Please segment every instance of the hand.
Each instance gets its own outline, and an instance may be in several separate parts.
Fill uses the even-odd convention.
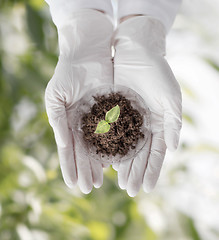
[[[83,193],[89,193],[92,189],[93,185],[97,188],[101,186],[103,181],[103,172],[102,165],[95,161],[90,161],[83,153],[83,149],[81,149],[76,138],[69,125],[71,121],[71,111],[77,101],[86,94],[87,91],[100,85],[113,82],[113,69],[111,55],[111,42],[113,27],[111,22],[106,15],[95,10],[85,9],[71,14],[71,17],[62,24],[57,23],[59,39],[60,54],[58,63],[56,67],[55,72],[46,89],[45,98],[46,108],[49,120],[54,132],[55,138],[57,145],[61,169],[64,180],[67,186],[71,188],[77,183]]]
[[[142,184],[145,192],[150,192],[154,187],[158,179],[165,155],[166,148],[173,151],[177,148],[181,126],[181,93],[180,88],[168,64],[164,58],[165,50],[165,30],[163,25],[157,20],[147,16],[138,16],[129,19],[120,24],[114,38],[115,53],[114,64],[114,83],[128,86],[137,92],[143,97],[151,112],[151,126],[152,134],[143,150],[135,158],[113,166],[118,172],[118,182],[120,187],[127,190],[127,193],[131,196],[136,196]]]

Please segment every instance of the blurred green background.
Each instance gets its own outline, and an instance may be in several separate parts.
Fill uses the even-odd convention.
[[[76,186],[72,191],[66,187],[62,179],[52,130],[49,126],[44,104],[44,92],[48,81],[52,75],[57,62],[58,50],[56,29],[51,20],[48,7],[43,0],[18,1],[0,0],[0,240],[61,240],[164,240],[213,240],[219,239],[219,166],[218,124],[219,120],[217,103],[219,86],[219,64],[218,49],[219,33],[213,25],[218,22],[219,6],[215,0],[210,3],[206,0],[196,1],[185,1],[173,27],[167,38],[167,57],[174,72],[182,87],[184,115],[181,142],[177,152],[167,154],[162,173],[156,188],[152,193],[147,194],[142,191],[134,198],[130,198],[125,191],[120,190],[117,184],[117,177],[115,171],[110,168],[104,171],[104,185],[99,189],[95,189],[88,195],[81,194]]]

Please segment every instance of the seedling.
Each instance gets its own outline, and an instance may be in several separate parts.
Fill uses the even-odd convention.
[[[114,107],[106,113],[105,118],[105,120],[101,120],[98,124],[96,129],[94,133],[98,133],[97,134],[101,133],[105,133],[109,131],[110,129],[110,123],[112,123],[118,120],[120,113],[120,109],[119,105],[117,105]]]

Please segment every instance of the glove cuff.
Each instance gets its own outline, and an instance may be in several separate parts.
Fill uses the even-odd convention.
[[[111,45],[113,30],[113,24],[106,15],[95,10],[89,9],[84,9],[79,11],[72,14],[71,20],[60,28],[58,30],[59,46],[60,50],[60,54],[75,62],[97,60],[111,57]]]
[[[182,0],[176,0],[172,1],[164,0],[134,0],[136,1],[130,0],[119,0],[118,3],[118,19],[130,15],[138,14],[147,15],[157,19],[160,20],[165,27],[166,33],[168,32],[171,27],[173,23],[180,6],[182,2]]]
[[[111,0],[60,0],[45,0],[48,4],[50,6],[50,10],[53,22],[57,27],[58,28],[67,23],[72,17],[73,13],[83,9],[91,9],[100,10],[104,12],[112,19],[113,17],[113,10],[111,2]]]
[[[114,35],[114,44],[115,48],[120,50],[123,49],[125,55],[130,56],[138,56],[138,57],[150,54],[151,53],[161,55],[165,55],[166,37],[166,33],[164,25],[158,20],[149,16],[138,16],[127,19],[119,25],[117,30]]]

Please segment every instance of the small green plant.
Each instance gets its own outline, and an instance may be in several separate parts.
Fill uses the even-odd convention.
[[[105,118],[105,120],[101,120],[98,124],[96,129],[94,133],[98,133],[97,134],[101,133],[105,133],[109,131],[110,129],[110,123],[112,123],[118,120],[120,113],[120,109],[119,105],[117,105],[114,107],[106,113]]]

